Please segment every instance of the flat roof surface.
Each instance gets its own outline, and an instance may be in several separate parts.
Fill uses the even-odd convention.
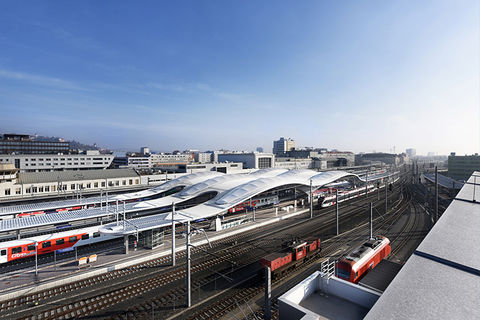
[[[404,266],[378,301],[367,315],[365,319],[480,319],[480,180],[480,172],[474,172],[470,178],[436,224]]]
[[[67,181],[79,181],[88,180],[105,179],[120,178],[141,177],[134,169],[101,169],[99,170],[83,170],[79,171],[71,170],[60,171],[44,172],[20,172],[18,175],[18,184],[41,183],[50,183],[48,182],[61,183]]]
[[[359,282],[359,284],[370,289],[375,290],[382,292],[385,290],[401,269],[403,265],[393,262],[389,260],[382,260],[376,267],[368,272]]]
[[[300,306],[301,306],[319,315],[321,319],[343,319],[348,320],[359,319],[363,319],[368,312],[369,309],[353,302],[334,295],[330,295],[327,293],[320,291],[317,292],[308,296],[300,302]]]
[[[462,188],[464,184],[456,180],[446,176],[439,174],[438,175],[438,180],[439,185],[445,188],[452,189],[450,188],[454,187],[454,189],[460,189]],[[435,174],[433,173],[425,173],[424,175],[427,180],[434,183],[435,181]]]

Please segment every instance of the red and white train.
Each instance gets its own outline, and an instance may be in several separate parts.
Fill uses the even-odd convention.
[[[365,187],[360,187],[350,190],[348,190],[338,191],[338,201],[339,203],[345,201],[356,198],[360,197],[360,196],[365,194]],[[335,205],[336,197],[335,193],[334,195],[329,195],[319,199],[319,203],[320,202],[322,207],[326,207]],[[375,186],[371,185],[368,185],[367,190],[368,194],[376,190]]]
[[[315,255],[319,253],[321,249],[320,245],[322,241],[317,237],[310,237],[302,241],[295,241],[287,244],[285,249],[279,252],[272,253],[262,258],[261,263],[263,267],[270,267],[272,274],[280,274],[295,267]]]
[[[59,250],[64,251],[72,250],[76,247],[109,240],[119,236],[102,234],[99,232],[100,226],[94,226],[86,228],[36,236],[28,238],[3,242],[0,243],[0,264],[3,263],[24,258],[31,256],[35,256],[36,250],[38,255],[44,254]],[[36,249],[36,243],[38,247]]]
[[[384,258],[390,254],[391,250],[390,242],[388,238],[381,236],[377,236],[375,239],[367,241],[357,248],[347,256],[345,257],[336,264],[336,275],[340,278],[351,282],[356,283],[370,270],[377,266]]]
[[[278,196],[270,196],[268,197],[258,198],[246,201],[236,205],[228,210],[229,213],[240,212],[244,211],[251,208],[257,207],[262,207],[270,205],[278,204],[279,202]]]

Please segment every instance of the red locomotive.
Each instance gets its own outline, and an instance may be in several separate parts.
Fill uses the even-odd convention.
[[[263,267],[270,267],[271,271],[274,275],[283,273],[285,271],[293,268],[302,263],[307,259],[319,253],[321,249],[320,246],[321,240],[316,237],[310,237],[302,241],[293,241],[287,244],[285,249],[280,252],[272,253],[262,258],[261,263]]]
[[[336,265],[336,269],[337,277],[351,282],[356,283],[371,269],[378,265],[378,263],[391,253],[391,249],[390,242],[388,238],[381,236],[377,236],[377,237],[364,243],[347,256],[341,260]]]

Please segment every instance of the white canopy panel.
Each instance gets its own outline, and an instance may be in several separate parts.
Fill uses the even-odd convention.
[[[256,195],[277,187],[284,185],[298,184],[305,186],[310,186],[310,178],[312,181],[312,185],[317,188],[345,177],[350,176],[358,177],[357,175],[343,171],[331,171],[318,173],[312,170],[293,170],[274,176],[258,178],[237,186],[232,189],[219,193],[216,197],[202,204],[176,212],[174,219],[178,222],[213,217],[224,213],[230,208]],[[143,230],[163,227],[171,224],[171,213],[164,213],[166,214],[155,215],[139,218],[131,219],[124,225],[109,224],[99,230],[103,233],[130,234]]]

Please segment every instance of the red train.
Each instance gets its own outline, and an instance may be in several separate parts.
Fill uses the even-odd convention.
[[[336,275],[340,278],[351,282],[356,283],[371,269],[378,265],[384,258],[390,254],[391,250],[390,242],[388,238],[381,236],[377,236],[375,239],[367,241],[357,248],[351,253],[336,264]]]
[[[287,244],[285,249],[280,252],[272,253],[262,258],[261,263],[263,267],[270,267],[272,274],[280,274],[287,270],[294,268],[308,259],[317,254],[321,251],[321,240],[316,237],[310,237],[302,241],[293,241]]]

